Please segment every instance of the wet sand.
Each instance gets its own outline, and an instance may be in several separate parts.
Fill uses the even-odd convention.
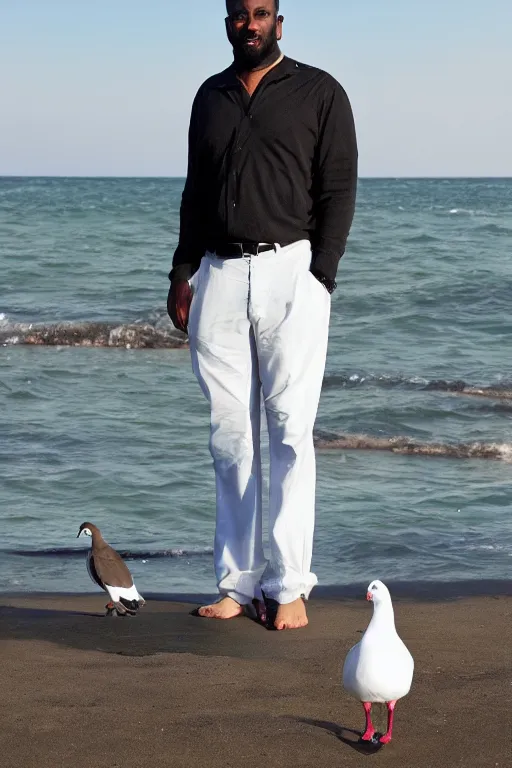
[[[413,600],[395,591],[396,626],[415,657],[416,669],[412,692],[397,705],[393,742],[370,755],[356,742],[365,720],[362,707],[343,692],[340,683],[342,662],[348,649],[360,638],[372,613],[370,604],[350,596],[313,599],[309,604],[310,626],[304,630],[280,633],[268,631],[245,617],[222,623],[192,617],[190,603],[150,599],[138,618],[105,618],[103,594],[83,597],[50,595],[0,596],[1,709],[0,750],[2,768],[123,768],[173,766],[214,768],[357,766],[370,763],[397,768],[504,768],[512,763],[512,590],[504,581],[501,586],[489,585],[484,596],[456,598],[446,593],[443,599],[432,600],[420,589]]]

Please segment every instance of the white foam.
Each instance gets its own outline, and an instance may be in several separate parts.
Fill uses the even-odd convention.
[[[496,446],[503,460],[508,462],[512,462],[512,443],[504,443],[496,445]]]

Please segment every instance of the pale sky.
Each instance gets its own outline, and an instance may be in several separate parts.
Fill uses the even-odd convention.
[[[0,175],[139,176],[182,176],[186,169],[186,138],[191,101],[201,81],[231,63],[231,50],[224,33],[225,0],[0,0]],[[281,11],[285,18],[282,50],[293,58],[326,69],[344,85],[353,106],[358,134],[361,176],[512,176],[512,0],[281,0]]]

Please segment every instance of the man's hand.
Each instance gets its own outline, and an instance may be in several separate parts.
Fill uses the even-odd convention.
[[[336,288],[337,284],[335,280],[331,280],[329,279],[313,266],[311,266],[310,270],[313,275],[323,286],[328,293],[332,294]]]
[[[167,308],[168,314],[174,326],[186,334],[188,331],[188,324],[190,307],[193,295],[188,281],[178,279],[171,282],[168,294],[167,303]]]

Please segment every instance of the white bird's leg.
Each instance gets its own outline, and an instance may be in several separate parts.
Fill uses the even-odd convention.
[[[371,710],[372,706],[371,702],[362,702],[366,717],[366,728],[365,733],[361,736],[362,740],[369,741],[374,737],[375,731],[371,718]]]
[[[105,606],[106,610],[106,616],[110,616],[115,615],[114,610],[114,606],[113,602],[110,602]]]
[[[394,712],[396,701],[387,702],[388,715],[388,719],[387,732],[380,738],[380,742],[385,744],[391,741],[393,724]]]

